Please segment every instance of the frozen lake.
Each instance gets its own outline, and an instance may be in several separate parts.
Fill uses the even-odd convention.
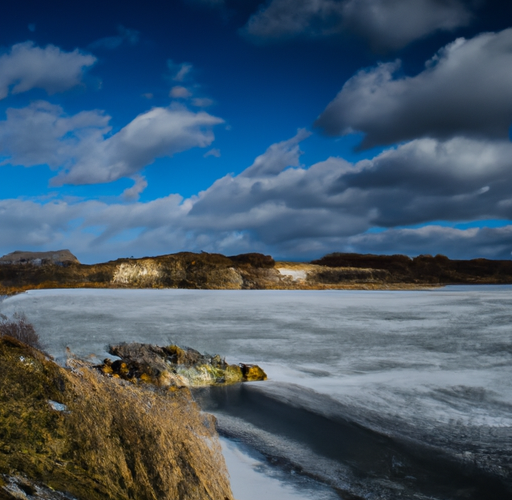
[[[449,287],[431,291],[236,291],[176,290],[45,290],[28,292],[0,302],[0,313],[25,312],[39,333],[48,351],[58,358],[65,357],[66,346],[79,356],[106,357],[106,344],[133,341],[161,344],[174,343],[225,356],[228,362],[260,363],[269,376],[270,381],[196,392],[196,397],[206,410],[216,413],[221,433],[232,439],[224,442],[226,457],[233,475],[247,478],[239,488],[232,479],[237,500],[262,498],[262,488],[255,492],[258,481],[270,488],[264,498],[324,499],[339,498],[339,492],[348,492],[362,498],[497,499],[511,498],[512,422],[512,287],[504,286]]]

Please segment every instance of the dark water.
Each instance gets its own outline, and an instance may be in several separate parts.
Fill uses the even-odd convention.
[[[402,498],[471,499],[480,500],[512,498],[512,490],[509,483],[489,472],[482,470],[466,460],[460,460],[440,449],[416,441],[393,438],[373,431],[343,417],[344,409],[331,402],[332,415],[328,416],[298,405],[293,406],[253,384],[238,386],[194,390],[198,402],[204,409],[217,415],[219,431],[225,436],[242,440],[267,456],[275,464],[290,471],[306,474],[332,486],[341,498]]]

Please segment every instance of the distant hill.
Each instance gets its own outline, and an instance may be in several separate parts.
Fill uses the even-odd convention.
[[[16,251],[0,257],[0,264],[27,264],[40,265],[49,264],[66,265],[70,263],[79,263],[78,259],[70,251],[66,249],[56,251],[38,252]]]
[[[469,284],[476,283],[499,284],[512,283],[512,260],[492,260],[480,258],[469,260],[452,260],[443,255],[421,255],[413,258],[403,255],[382,255],[347,253],[332,253],[312,262],[313,264],[330,268],[363,268],[381,272],[381,279],[385,282],[394,282],[436,284]]]
[[[310,263],[288,262],[275,262],[271,256],[254,253],[226,257],[220,254],[182,252],[173,254],[135,259],[124,259],[91,265],[82,265],[68,249],[57,252],[32,253],[28,252],[14,252],[0,259],[0,295],[10,294],[30,289],[56,288],[168,288],[209,289],[398,289],[421,288],[451,284],[503,284],[512,283],[512,261],[479,259],[469,260],[451,260],[444,256],[421,255],[413,258],[402,255],[367,255],[343,253],[333,253]]]

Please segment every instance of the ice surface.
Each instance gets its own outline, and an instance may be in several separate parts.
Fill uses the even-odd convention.
[[[135,341],[165,344],[172,342],[226,357],[228,362],[259,363],[266,371],[270,382],[253,387],[271,397],[295,407],[306,408],[330,419],[337,415],[389,436],[411,439],[444,449],[507,475],[504,463],[512,453],[512,350],[511,334],[512,286],[479,286],[475,287],[451,287],[429,291],[225,291],[193,290],[49,290],[33,291],[0,301],[0,312],[6,314],[23,311],[38,330],[46,349],[62,360],[67,345],[76,355],[104,357],[108,343]]]

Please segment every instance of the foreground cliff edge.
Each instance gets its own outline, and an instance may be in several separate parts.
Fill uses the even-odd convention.
[[[267,378],[262,370],[251,365],[228,365],[218,356],[203,355],[191,349],[181,349],[176,346],[165,348],[143,344],[125,344],[111,348],[124,356],[116,362],[107,362],[100,367],[75,359],[69,359],[67,368],[60,367],[45,353],[13,337],[0,335],[0,500],[24,499],[73,500],[127,499],[148,500],[233,500],[213,417],[201,412],[191,396],[188,385],[198,385],[197,376],[205,378],[204,385]],[[235,372],[233,380],[226,380],[226,372]]]
[[[512,261],[480,259],[466,260],[451,260],[441,255],[423,255],[413,258],[402,255],[369,255],[338,253],[331,254],[310,263],[290,262],[276,262],[271,256],[253,253],[227,257],[219,254],[183,252],[155,257],[122,259],[93,265],[83,265],[68,249],[52,252],[14,252],[0,258],[0,295],[6,295],[32,289],[57,288],[177,288],[200,289],[397,289],[420,288],[453,284],[512,284]]]

